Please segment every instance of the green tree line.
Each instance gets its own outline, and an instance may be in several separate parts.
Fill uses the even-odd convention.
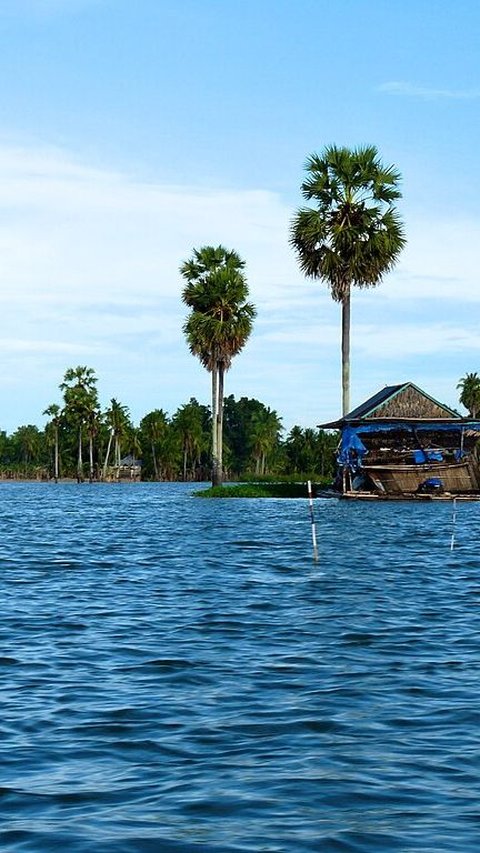
[[[129,479],[160,481],[204,481],[210,478],[212,467],[212,408],[192,398],[170,415],[160,407],[144,414],[137,426],[133,423],[128,407],[113,397],[103,411],[99,403],[96,372],[85,365],[67,369],[60,385],[62,400],[47,407],[44,412],[46,423],[43,429],[31,424],[19,426],[11,435],[0,430],[0,475],[4,478],[53,480],[72,478],[81,481],[111,481]],[[314,476],[333,477],[337,437],[335,433],[295,426],[285,437],[280,415],[259,401],[244,397],[237,400],[231,395],[223,399],[223,479],[237,480],[244,478]]]

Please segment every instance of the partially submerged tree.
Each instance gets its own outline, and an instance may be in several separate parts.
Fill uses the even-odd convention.
[[[399,190],[400,174],[393,166],[384,166],[379,159],[377,150],[373,145],[351,149],[344,147],[328,146],[321,155],[313,154],[308,158],[306,166],[307,176],[301,187],[303,197],[315,206],[301,208],[293,218],[290,241],[298,256],[300,267],[307,277],[321,280],[330,287],[332,298],[342,305],[342,415],[347,414],[350,408],[350,303],[352,286],[363,288],[377,286],[382,280],[383,276],[393,268],[405,243],[404,228],[393,202],[402,196]]]
[[[183,302],[191,309],[183,328],[190,350],[212,375],[212,485],[218,485],[222,483],[224,374],[231,366],[232,360],[243,348],[251,332],[256,311],[252,303],[248,302],[248,287],[244,273],[245,263],[236,252],[228,250],[221,245],[217,247],[206,246],[194,251],[192,258],[181,266],[180,271],[186,283],[182,293]]]

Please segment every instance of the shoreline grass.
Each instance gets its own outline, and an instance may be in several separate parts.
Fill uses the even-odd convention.
[[[270,482],[243,482],[213,487],[193,492],[194,496],[204,498],[308,498],[307,483],[295,481],[283,482]],[[328,478],[323,478],[312,484],[312,489],[314,496],[318,490],[327,488],[332,485]]]

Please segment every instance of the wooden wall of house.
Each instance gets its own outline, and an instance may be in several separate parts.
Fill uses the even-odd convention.
[[[377,408],[375,412],[369,415],[367,419],[396,417],[421,419],[419,418],[454,418],[451,412],[428,398],[412,387],[407,387],[393,398]]]

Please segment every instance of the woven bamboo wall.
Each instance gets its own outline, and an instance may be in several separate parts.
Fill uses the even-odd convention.
[[[431,477],[437,477],[441,479],[445,491],[455,493],[467,493],[478,489],[478,477],[468,464],[463,465],[439,466],[434,469],[420,466],[406,468],[402,466],[385,468],[380,467],[365,470],[373,475],[374,480],[382,484],[387,494],[413,494],[424,481]]]
[[[373,414],[369,415],[369,419],[374,418],[398,417],[419,419],[422,418],[453,418],[451,412],[428,398],[412,387],[408,387],[397,394],[393,399],[389,400],[378,408]]]

